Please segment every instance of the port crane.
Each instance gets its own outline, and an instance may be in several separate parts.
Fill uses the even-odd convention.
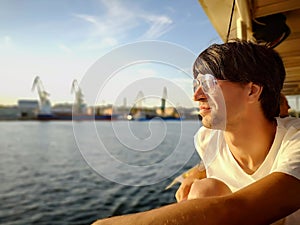
[[[135,100],[136,108],[141,109],[142,109],[144,101],[144,93],[141,91],[139,91],[137,95]]]
[[[83,96],[84,96],[81,89],[78,84],[77,80],[75,78],[72,83],[71,92],[72,94],[75,93],[75,101],[73,107],[73,112],[76,114],[80,114],[85,113],[86,107],[85,102],[84,104]]]
[[[163,95],[161,101],[161,111],[163,115],[165,114],[165,110],[167,95],[167,89],[165,86],[163,90]]]
[[[48,98],[50,94],[47,92],[46,92],[44,88],[41,80],[39,76],[36,76],[33,83],[32,87],[32,91],[34,91],[35,87],[38,91],[39,99],[40,99],[39,106],[39,113],[42,114],[51,114],[51,104],[49,99]]]

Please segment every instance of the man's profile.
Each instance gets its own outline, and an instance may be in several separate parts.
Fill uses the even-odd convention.
[[[182,183],[176,194],[178,202],[167,206],[145,212],[122,216],[96,221],[97,225],[120,224],[126,225],[135,224],[177,225],[182,224],[228,224],[245,225],[278,223],[288,225],[295,225],[300,224],[300,120],[296,118],[279,118],[280,95],[285,77],[285,70],[281,57],[272,49],[249,42],[243,41],[236,41],[228,43],[212,45],[202,52],[196,60],[193,67],[194,79],[194,100],[198,102],[203,125],[195,135],[195,146],[205,166],[205,172],[201,176],[196,172]]]

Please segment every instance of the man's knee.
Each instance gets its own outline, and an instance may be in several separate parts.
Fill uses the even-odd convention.
[[[225,195],[231,193],[231,191],[227,185],[221,181],[218,180],[213,178],[204,178],[206,179],[197,180],[192,184],[188,197],[188,199],[192,199],[199,198],[215,196],[220,196]]]

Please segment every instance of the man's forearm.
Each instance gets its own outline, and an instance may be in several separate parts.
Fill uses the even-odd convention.
[[[231,211],[230,207],[226,207],[226,201],[228,201],[226,197],[218,197],[214,198],[207,198],[191,200],[173,204],[156,209],[144,212],[122,216],[115,217],[107,219],[97,221],[92,225],[110,225],[114,224],[131,225],[168,225],[201,224],[209,225],[222,224],[237,224],[232,219]],[[223,220],[227,217],[227,223]]]
[[[225,196],[204,198],[185,201],[145,212],[124,216],[117,217],[105,220],[100,220],[93,224],[96,225],[182,225],[217,225],[221,224],[232,225],[238,225],[269,224],[292,213],[300,208],[300,198],[299,194],[300,188],[300,183],[298,179],[282,173],[274,173],[244,188],[239,191]]]

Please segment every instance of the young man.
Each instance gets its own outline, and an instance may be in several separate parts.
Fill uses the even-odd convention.
[[[98,221],[95,224],[188,224],[230,224],[245,225],[270,224],[280,220],[280,224],[293,225],[300,224],[299,207],[300,209],[300,120],[291,118],[281,119],[276,117],[279,113],[279,105],[280,93],[285,77],[285,72],[282,61],[278,54],[271,49],[247,42],[237,41],[219,45],[213,45],[200,54],[194,65],[194,75],[196,79],[194,83],[194,99],[199,102],[199,107],[203,125],[195,136],[195,145],[205,165],[207,179],[202,181],[192,177],[182,184],[176,195],[179,203],[174,204],[150,211]],[[206,191],[200,190],[202,186]]]

